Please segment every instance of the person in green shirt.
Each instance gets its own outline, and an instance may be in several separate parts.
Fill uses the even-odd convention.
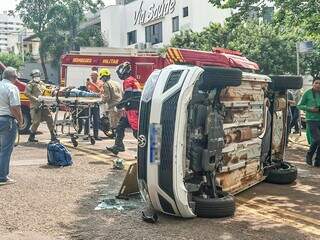
[[[312,88],[306,91],[303,95],[298,105],[299,109],[306,112],[307,135],[310,146],[306,156],[306,163],[312,167],[312,160],[315,153],[316,153],[314,166],[320,167],[320,79],[314,79],[313,82]]]

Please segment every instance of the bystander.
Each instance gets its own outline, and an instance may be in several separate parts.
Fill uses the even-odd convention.
[[[294,126],[294,132],[292,133],[296,134],[300,133],[301,124],[300,123],[300,112],[297,106],[298,102],[300,101],[301,95],[301,91],[300,89],[298,90],[288,90],[288,94],[291,94],[292,98],[292,102],[291,100],[289,105],[292,117],[292,119],[290,125],[288,126],[289,128],[289,132],[290,134],[292,129]]]
[[[320,79],[314,79],[313,81],[312,88],[306,91],[303,95],[298,105],[298,108],[306,112],[307,135],[310,146],[306,156],[306,163],[311,166],[313,165],[313,159],[315,154],[315,159],[314,166],[320,167]]]
[[[17,126],[17,121],[19,125],[23,125],[23,119],[21,111],[19,93],[19,89],[13,84],[17,79],[17,70],[11,67],[7,67],[3,73],[3,80],[0,81],[0,185],[6,185],[4,184],[14,183],[14,181],[8,177],[9,173],[9,168],[10,160],[13,149],[18,127]]]

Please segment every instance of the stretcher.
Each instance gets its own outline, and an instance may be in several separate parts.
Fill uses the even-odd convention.
[[[90,130],[91,122],[91,112],[93,108],[98,107],[102,102],[102,97],[75,97],[53,96],[39,96],[38,98],[42,106],[46,106],[50,108],[54,114],[54,125],[56,133],[60,136],[63,135],[70,137],[72,143],[75,148],[79,145],[77,140],[81,134],[82,129],[85,121],[88,121],[89,127],[88,133],[82,136],[86,137],[93,146],[95,144],[95,140]],[[61,118],[61,114],[63,114],[62,120]]]

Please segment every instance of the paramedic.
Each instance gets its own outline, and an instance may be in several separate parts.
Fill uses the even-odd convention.
[[[118,66],[116,71],[118,76],[123,82],[123,89],[124,93],[123,97],[121,101],[117,106],[118,110],[119,109],[125,108],[125,116],[121,117],[118,123],[116,130],[116,137],[114,146],[110,147],[106,147],[109,151],[116,155],[120,152],[126,151],[123,142],[124,134],[126,128],[131,127],[134,137],[137,139],[138,129],[139,106],[141,95],[140,84],[135,78],[131,76],[131,64],[128,62],[124,62]]]
[[[8,178],[9,172],[9,167],[10,159],[13,149],[18,127],[17,126],[17,121],[20,126],[23,124],[23,118],[20,105],[19,90],[14,84],[17,79],[17,74],[16,69],[11,67],[7,67],[3,73],[3,80],[0,81],[0,185],[15,183],[12,179]]]
[[[108,122],[110,125],[110,132],[106,135],[111,137],[115,137],[115,131],[117,124],[119,121],[122,113],[116,110],[116,106],[118,105],[122,98],[122,91],[121,87],[119,83],[113,80],[111,80],[111,74],[109,70],[110,69],[104,68],[99,71],[99,78],[104,82],[103,89],[103,102],[107,104],[107,109],[106,115]]]
[[[35,138],[36,132],[39,126],[42,121],[46,121],[51,137],[51,141],[57,140],[56,135],[54,129],[53,119],[48,107],[44,105],[39,101],[38,97],[42,95],[46,89],[46,85],[40,78],[41,74],[39,69],[33,69],[30,75],[32,79],[27,85],[25,92],[26,96],[30,99],[30,109],[32,123],[30,135],[27,142],[39,142]]]
[[[313,81],[312,88],[306,91],[303,95],[298,105],[298,108],[306,112],[307,137],[310,145],[309,149],[306,155],[306,163],[312,167],[312,162],[315,153],[315,160],[314,167],[320,167],[320,79],[314,79]]]
[[[103,85],[104,83],[100,80],[98,78],[98,72],[96,71],[92,71],[90,76],[91,78],[91,80],[87,81],[86,84],[87,89],[91,92],[98,93],[100,96],[103,92]],[[98,104],[91,109],[91,115],[93,119],[93,125],[92,123],[93,129],[93,135],[95,140],[101,141],[102,139],[98,136],[99,134],[99,126],[100,114],[100,110]],[[90,121],[86,120],[85,125],[85,135],[88,135],[89,133],[89,122]]]

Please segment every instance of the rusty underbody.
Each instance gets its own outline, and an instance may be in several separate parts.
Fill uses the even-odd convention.
[[[224,146],[222,150],[222,165],[216,173],[216,179],[217,183],[223,190],[234,194],[244,190],[264,180],[264,165],[262,157],[262,148],[266,141],[270,141],[272,158],[282,159],[284,152],[285,136],[284,132],[286,115],[286,100],[285,96],[277,96],[276,101],[274,104],[275,108],[274,115],[271,122],[273,125],[273,133],[268,136],[266,135],[271,125],[268,126],[268,113],[271,120],[269,110],[270,104],[270,100],[267,96],[267,89],[270,79],[266,76],[244,73],[240,86],[236,87],[228,87],[222,90],[220,94],[220,101],[223,105],[224,113],[223,121],[224,139]]]

